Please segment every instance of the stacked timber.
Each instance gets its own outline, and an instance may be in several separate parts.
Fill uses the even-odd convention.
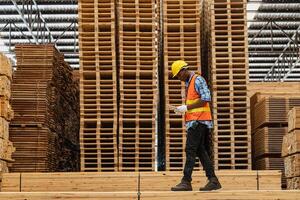
[[[157,46],[157,19],[156,0],[150,0],[136,1],[134,0],[120,0],[118,4],[119,24],[119,56],[120,61],[119,82],[120,95],[119,110],[119,171],[155,171],[155,120],[157,96],[157,82],[156,80],[158,51]]]
[[[288,120],[287,115],[289,110],[295,106],[300,106],[300,97],[297,93],[287,92],[285,94],[274,92],[261,92],[257,93],[251,97],[251,113],[252,135],[252,142],[253,150],[252,148],[254,166],[253,164],[254,169],[262,170],[267,169],[275,169],[284,171],[284,164],[281,155],[282,144],[284,135],[286,135],[288,131]],[[283,187],[285,187],[286,183],[283,177]]]
[[[164,0],[162,5],[163,15],[163,42],[164,46],[163,50],[164,68],[164,83],[165,105],[165,137],[166,145],[165,149],[166,155],[166,170],[171,171],[181,170],[184,168],[185,160],[185,150],[186,132],[184,124],[184,116],[174,113],[173,109],[170,109],[170,106],[178,106],[184,104],[185,92],[185,88],[184,83],[172,78],[171,69],[171,64],[177,60],[185,60],[189,65],[189,70],[196,72],[201,72],[201,50],[200,46],[201,40],[200,28],[201,20],[200,16],[201,12],[201,6],[200,1],[196,0],[187,1],[183,0],[173,1],[175,0]]]
[[[208,68],[210,82],[212,86],[214,125],[214,146],[215,168],[220,169],[251,169],[251,148],[250,115],[250,101],[247,95],[248,73],[247,31],[246,20],[246,10],[247,0],[209,0],[204,2],[204,29],[203,33],[206,40],[204,44],[205,50],[203,54],[204,61]]]
[[[15,150],[12,143],[9,139],[9,122],[12,120],[13,116],[13,112],[10,104],[11,92],[12,67],[10,62],[9,60],[4,54],[0,53],[0,177],[3,172],[8,172],[8,167],[9,163],[13,161],[12,156],[12,154]]]
[[[288,133],[283,137],[282,150],[282,156],[284,160],[285,175],[287,179],[287,189],[300,189],[300,107],[295,107],[289,111],[288,114]]]
[[[10,124],[10,138],[16,148],[16,152],[12,155],[15,161],[10,169],[14,172],[39,172],[62,171],[77,171],[79,167],[79,151],[78,147],[79,119],[79,95],[78,86],[72,77],[72,69],[64,60],[63,55],[58,52],[53,45],[16,45],[16,51],[17,61],[18,65],[13,77],[12,86],[12,106],[15,110],[15,117]]]
[[[79,0],[79,35],[80,57],[80,125],[80,143],[81,171],[118,171],[118,152],[117,139],[118,121],[117,98],[117,69],[116,44],[115,39],[116,35],[115,14],[115,0]]]

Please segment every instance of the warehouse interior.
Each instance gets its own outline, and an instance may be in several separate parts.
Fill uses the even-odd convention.
[[[50,199],[190,199],[299,199],[300,193],[300,6],[299,0],[0,0],[0,199],[27,200]],[[184,83],[173,77],[171,65],[175,60],[184,60],[191,71],[201,74],[207,82],[211,95],[212,128],[207,142],[208,150],[223,189],[206,192],[199,191],[199,187],[205,185],[207,180],[201,162],[197,157],[193,174],[193,191],[175,192],[170,189],[181,180],[186,160],[187,133],[184,115],[174,112],[174,107],[186,104],[186,88]]]

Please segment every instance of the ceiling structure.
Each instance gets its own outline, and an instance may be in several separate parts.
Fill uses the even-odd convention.
[[[248,0],[248,13],[253,13],[250,19],[248,17],[248,36],[249,66],[249,77],[250,81],[300,81],[300,47],[299,49],[300,42],[300,0]],[[257,10],[250,10],[255,6]]]
[[[249,75],[250,81],[300,81],[300,52],[298,43],[300,40],[300,4],[299,0],[248,0],[248,13],[249,67]],[[55,43],[60,52],[64,53],[66,61],[74,68],[79,68],[78,19],[77,0],[0,0],[0,51],[6,53],[9,57],[14,58],[14,45],[21,43],[34,43],[38,44],[47,43],[50,41]]]
[[[14,57],[14,44],[26,43],[41,44],[50,42],[54,43],[60,52],[64,53],[65,59],[73,68],[79,68],[78,25],[77,0],[4,0],[0,0],[0,41],[0,50],[12,58]]]

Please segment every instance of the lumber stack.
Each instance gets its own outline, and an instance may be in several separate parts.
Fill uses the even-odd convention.
[[[15,150],[12,143],[9,139],[9,123],[13,117],[13,111],[10,104],[11,94],[11,86],[12,72],[12,68],[11,64],[9,60],[4,54],[0,53],[0,175],[4,172],[8,172],[8,167],[9,163],[13,161],[12,156],[12,154]]]
[[[115,39],[116,35],[115,14],[115,0],[79,0],[79,35],[80,57],[80,136],[81,171],[117,171],[118,168],[117,145],[118,113],[117,108],[117,85],[116,46]]]
[[[10,124],[10,138],[16,148],[16,152],[12,155],[15,161],[10,169],[13,172],[37,172],[60,171],[77,171],[79,160],[78,138],[79,126],[79,96],[78,85],[73,81],[71,68],[64,60],[63,55],[58,52],[53,45],[17,45],[15,50],[18,64],[13,76],[12,87],[12,106],[15,110],[15,117]]]
[[[209,50],[203,54],[208,58],[204,62],[208,65],[210,73],[210,80],[213,90],[214,138],[214,150],[215,164],[217,169],[251,169],[250,110],[250,102],[247,96],[248,72],[247,32],[246,19],[246,10],[247,0],[211,0],[204,2],[205,29],[204,33],[207,37],[206,48]]]
[[[269,169],[275,169],[284,171],[284,164],[281,155],[282,144],[284,135],[286,135],[288,131],[288,119],[287,114],[289,110],[295,106],[300,106],[300,96],[296,93],[288,93],[287,91],[285,95],[281,93],[273,92],[261,92],[257,93],[251,97],[251,106],[252,142],[253,149],[252,149],[254,165],[253,164],[254,169],[260,169],[258,170]],[[283,178],[283,188],[286,184],[285,178]]]
[[[300,107],[295,107],[289,111],[288,114],[288,133],[283,137],[282,150],[282,156],[284,160],[285,175],[287,179],[287,189],[300,189]]]
[[[158,50],[157,49],[157,13],[155,0],[145,0],[136,2],[135,0],[120,0],[118,4],[119,18],[118,17],[119,27],[119,50],[120,66],[119,79],[120,83],[119,122],[119,171],[155,171],[155,119],[157,99],[157,83],[156,79]]]
[[[184,117],[174,113],[173,109],[170,109],[170,106],[178,106],[184,104],[185,92],[185,88],[184,83],[172,78],[171,65],[175,60],[184,60],[189,64],[190,70],[197,72],[201,72],[201,51],[200,44],[201,40],[200,33],[200,22],[201,24],[200,16],[201,8],[200,1],[195,0],[187,1],[181,0],[177,1],[169,0],[165,0],[163,3],[163,22],[164,44],[163,54],[164,58],[164,69],[165,105],[165,131],[166,139],[165,137],[166,145],[166,170],[181,170],[184,168],[185,160],[185,151],[186,131],[184,125]]]

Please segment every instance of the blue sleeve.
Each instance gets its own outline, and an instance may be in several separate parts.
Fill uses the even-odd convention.
[[[195,89],[200,96],[201,96],[201,100],[205,101],[209,101],[209,102],[211,101],[211,97],[210,90],[208,88],[207,84],[205,80],[202,76],[197,76],[197,77],[195,81]]]

